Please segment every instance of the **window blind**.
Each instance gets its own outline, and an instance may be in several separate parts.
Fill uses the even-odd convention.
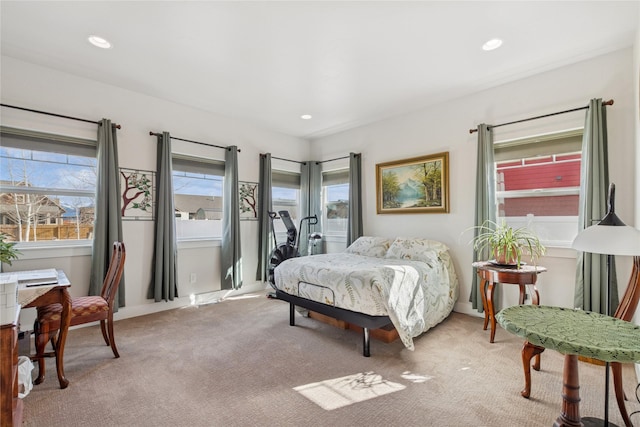
[[[207,175],[224,176],[225,166],[223,161],[205,158],[199,158],[182,155],[173,154],[172,157],[172,166],[174,170],[184,172]]]
[[[0,145],[7,147],[30,150],[74,155],[86,157],[96,157],[97,141],[88,139],[23,129],[0,126]]]
[[[322,186],[345,184],[349,184],[349,169],[344,169],[342,170],[337,170],[325,172],[322,173]]]
[[[300,177],[300,173],[272,170],[272,186],[274,187],[287,188],[300,189],[301,182]]]
[[[582,146],[582,129],[579,130],[539,136],[495,143],[494,146],[494,157],[496,162],[500,162],[521,159],[561,154],[581,152]]]

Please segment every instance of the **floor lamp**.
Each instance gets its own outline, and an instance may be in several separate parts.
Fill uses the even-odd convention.
[[[631,256],[640,256],[640,231],[623,223],[615,213],[614,205],[615,193],[615,184],[611,183],[609,187],[609,203],[607,215],[595,225],[588,227],[578,234],[571,247],[583,252],[607,255],[607,274],[606,315],[611,315],[610,301],[611,297],[611,267],[614,255]],[[605,405],[604,420],[587,417],[582,420],[585,426],[593,425],[616,426],[608,422],[609,392],[609,364],[608,361],[605,365]]]

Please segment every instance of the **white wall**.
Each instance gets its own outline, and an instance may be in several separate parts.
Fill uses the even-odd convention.
[[[124,127],[118,133],[120,167],[155,170],[156,141],[148,131],[169,131],[174,136],[222,145],[239,145],[240,180],[257,181],[259,152],[270,152],[275,156],[298,160],[339,158],[351,151],[363,153],[364,230],[367,235],[428,237],[442,241],[451,248],[462,290],[455,311],[476,314],[468,302],[471,277],[471,250],[461,233],[473,223],[476,139],[469,131],[480,123],[499,123],[586,105],[591,98],[615,99],[615,104],[607,109],[609,129],[611,180],[617,184],[617,213],[628,225],[639,220],[634,210],[640,210],[636,184],[638,155],[635,150],[637,120],[638,64],[634,65],[634,49],[627,49],[547,72],[423,110],[309,142],[259,128],[248,124],[2,56],[1,71],[1,102],[96,120],[106,116]],[[377,215],[375,208],[375,163],[441,152],[450,151],[450,214]],[[172,304],[155,304],[145,298],[150,277],[154,223],[147,221],[124,221],[124,239],[129,253],[125,270],[127,306],[118,315],[125,317],[182,305],[187,294],[220,287],[216,262],[219,248],[214,244],[181,246],[179,272],[180,300]],[[569,249],[552,249],[540,262],[550,270],[539,278],[542,303],[571,307],[573,299],[574,252]],[[2,124],[94,138],[95,126],[2,108]],[[75,296],[87,291],[86,250],[79,259],[68,260],[65,252],[57,258],[43,258],[42,253],[15,262],[12,269],[58,266],[69,272]],[[494,137],[502,139],[583,126],[584,113],[572,113],[497,129]],[[245,221],[242,227],[245,289],[255,284],[257,222]],[[502,304],[514,304],[518,298],[514,287],[503,292]],[[620,286],[626,285],[628,263],[620,261]],[[222,157],[222,153],[213,149],[189,147],[184,150],[212,150],[210,155]],[[199,281],[192,286],[187,282],[190,272],[196,272]],[[292,168],[296,164],[282,163],[282,168]]]
[[[468,132],[480,123],[496,124],[587,105],[591,98],[614,99],[615,104],[607,109],[610,150],[611,181],[616,183],[616,213],[629,224],[633,224],[636,201],[634,181],[635,160],[634,147],[635,105],[637,101],[628,88],[633,87],[633,49],[625,49],[587,61],[540,74],[420,111],[315,140],[312,144],[313,158],[330,158],[348,151],[362,152],[363,183],[364,229],[366,235],[426,237],[442,241],[451,248],[460,280],[461,290],[455,311],[476,314],[468,300],[472,275],[472,251],[468,245],[469,235],[461,238],[461,233],[473,224],[477,136]],[[375,164],[434,153],[448,151],[450,156],[450,214],[376,214]],[[542,304],[573,307],[573,289],[575,266],[575,253],[572,249],[553,249],[539,262],[550,270],[541,275],[538,282]],[[495,141],[580,127],[584,126],[584,111],[494,129]],[[502,306],[517,303],[517,288],[513,286],[502,291]],[[621,287],[626,286],[630,263],[621,261],[619,274]]]
[[[640,27],[636,33],[636,39],[634,49],[633,82],[634,113],[635,129],[635,145],[636,149],[635,154],[636,167],[635,172],[635,222],[636,228],[640,228]],[[640,325],[640,309],[636,312],[635,323]],[[640,364],[636,364],[636,376],[640,382]]]
[[[309,152],[309,141],[259,128],[253,125],[71,75],[3,56],[1,66],[1,103],[94,120],[108,118],[122,126],[117,135],[120,167],[154,171],[156,167],[156,137],[150,136],[149,131],[159,132],[166,131],[177,137],[220,145],[236,145],[242,150],[238,155],[240,180],[257,182],[258,178],[259,154],[269,152],[276,156],[297,160],[307,159]],[[118,319],[188,304],[190,293],[220,289],[219,242],[189,243],[179,245],[178,288],[180,298],[172,303],[154,303],[146,298],[150,277],[154,238],[152,221],[123,221],[123,237],[127,250],[127,259],[125,268],[126,286],[126,307],[118,311]],[[24,250],[24,256],[5,270],[50,267],[64,268],[72,283],[72,295],[87,295],[88,285],[90,247],[61,252],[57,249],[32,251]],[[1,108],[2,125],[34,129],[91,138],[96,138],[96,125],[88,124],[5,108]],[[242,221],[243,274],[245,283],[243,289],[263,288],[264,284],[255,282],[257,255],[257,221]],[[221,159],[225,158],[223,150],[173,141],[175,150],[198,153]],[[197,278],[196,284],[189,284],[189,274],[195,271]]]

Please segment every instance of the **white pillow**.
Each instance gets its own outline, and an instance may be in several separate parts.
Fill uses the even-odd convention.
[[[441,253],[448,251],[448,247],[442,243],[437,241],[427,239],[398,237],[393,242],[386,253],[385,258],[398,259],[406,259],[426,262],[436,260]]]
[[[383,237],[362,236],[352,243],[344,252],[373,257],[384,258],[391,244],[391,239]]]

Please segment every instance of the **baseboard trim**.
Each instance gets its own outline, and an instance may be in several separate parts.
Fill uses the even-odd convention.
[[[155,313],[167,310],[186,307],[193,305],[191,296],[178,297],[172,301],[164,302],[157,302],[150,300],[147,304],[139,305],[132,307],[124,307],[114,314],[114,321],[126,319]],[[269,287],[265,283],[258,282],[243,286],[238,290],[219,290],[211,292],[211,298],[219,300],[249,293],[265,291]]]

